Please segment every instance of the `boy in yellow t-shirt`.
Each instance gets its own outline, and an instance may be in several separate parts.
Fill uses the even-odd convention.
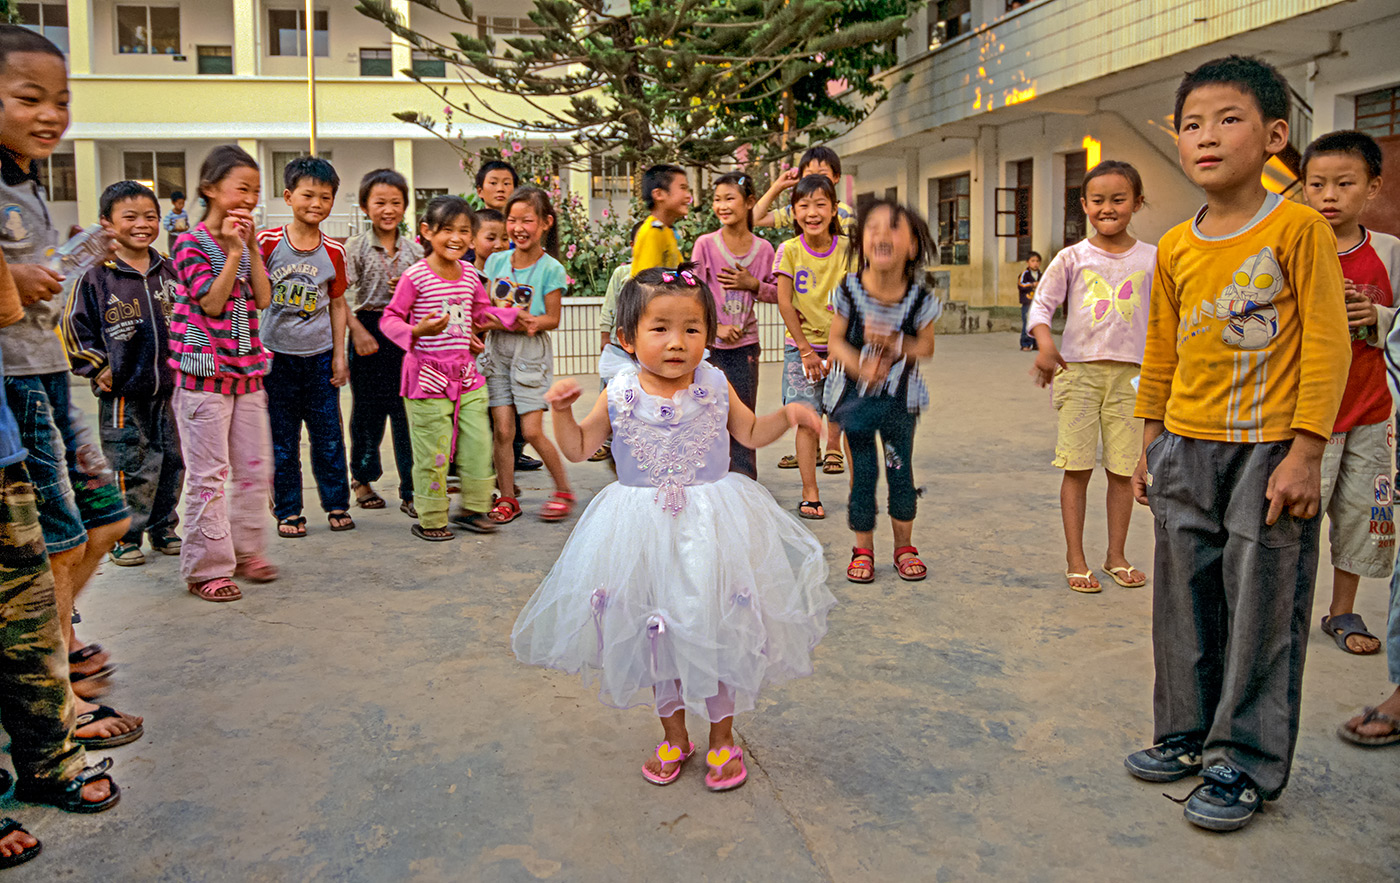
[[[634,237],[631,263],[633,275],[654,267],[675,268],[681,264],[682,256],[673,225],[688,213],[691,200],[691,193],[685,171],[676,165],[660,164],[647,168],[642,179],[642,196],[650,214],[638,229]]]
[[[1351,355],[1342,274],[1331,229],[1316,211],[1267,192],[1261,183],[1262,166],[1288,144],[1289,85],[1274,68],[1256,59],[1232,56],[1207,63],[1185,76],[1176,97],[1179,161],[1189,177],[1206,191],[1207,204],[1193,219],[1172,229],[1160,240],[1136,415],[1145,420],[1144,452],[1133,478],[1135,494],[1155,515],[1156,552],[1153,609],[1155,743],[1124,760],[1132,775],[1151,782],[1174,781],[1200,772],[1203,780],[1184,803],[1186,820],[1209,830],[1237,830],[1249,822],[1262,799],[1277,799],[1287,782],[1298,729],[1301,679],[1318,558],[1320,465],[1341,401]]]

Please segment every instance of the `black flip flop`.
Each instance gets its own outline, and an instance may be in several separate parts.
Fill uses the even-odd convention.
[[[442,535],[433,535],[426,533],[427,529],[424,528],[419,524],[415,524],[411,526],[411,533],[415,536],[426,541],[433,542],[444,542],[454,540],[456,536],[444,528],[445,533]]]
[[[1338,736],[1344,740],[1354,744],[1366,747],[1378,747],[1400,743],[1400,720],[1393,716],[1380,712],[1374,707],[1365,707],[1363,714],[1363,718],[1359,725],[1377,722],[1388,724],[1391,728],[1391,732],[1387,734],[1378,736],[1364,736],[1349,727],[1346,722],[1340,725],[1337,731]]]
[[[333,532],[340,532],[354,530],[356,526],[351,516],[344,510],[336,510],[327,513],[329,529]]]
[[[279,538],[290,539],[296,539],[307,537],[306,525],[307,521],[304,516],[294,516],[278,520],[277,531]],[[289,533],[283,531],[283,527],[289,527],[293,529],[293,532]]]
[[[499,527],[496,523],[492,521],[486,513],[474,512],[476,513],[460,513],[450,519],[452,524],[474,533],[485,534],[495,533]]]
[[[64,782],[28,778],[18,783],[15,790],[14,798],[22,802],[50,805],[67,812],[86,814],[100,813],[113,807],[120,801],[121,790],[109,774],[113,761],[109,756],[94,766],[86,768],[71,780]],[[82,796],[82,790],[87,784],[105,779],[109,782],[110,792],[108,798],[97,802],[85,801]]]
[[[1339,648],[1353,655],[1373,655],[1378,652],[1380,648],[1367,652],[1359,652],[1351,650],[1347,645],[1347,637],[1354,635],[1371,638],[1379,643],[1379,639],[1368,631],[1361,615],[1353,612],[1339,615],[1334,617],[1324,616],[1321,621],[1321,628],[1324,633],[1333,638]]]
[[[37,843],[32,847],[28,848],[21,852],[13,855],[7,856],[0,855],[0,869],[6,869],[26,863],[39,855],[42,851],[42,843]],[[18,822],[9,818],[2,818],[0,822],[0,840],[15,832],[30,833]]]
[[[399,509],[401,512],[412,518],[417,518],[417,511],[413,501],[405,500],[401,502]]]
[[[370,493],[362,497],[356,496],[355,503],[362,508],[368,510],[377,510],[384,509],[387,504],[384,498],[378,493],[371,490]],[[352,490],[357,491],[361,488],[368,486],[358,482],[352,482]]]
[[[73,741],[86,749],[93,750],[106,749],[128,744],[141,738],[144,734],[144,725],[138,724],[134,730],[113,736],[88,738],[74,736]],[[98,705],[95,711],[77,715],[74,726],[74,733],[78,729],[102,720],[122,717],[121,713],[106,705]]]
[[[820,501],[810,501],[802,500],[797,510],[799,517],[810,520],[823,520],[826,516],[824,507]],[[819,509],[821,514],[809,514],[803,509]]]

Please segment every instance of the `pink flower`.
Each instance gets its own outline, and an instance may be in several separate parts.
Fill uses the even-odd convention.
[[[601,215],[603,219],[609,218],[610,214],[610,210],[606,208],[602,210]]]
[[[575,279],[571,277],[566,275],[566,284],[571,285],[575,284]]]
[[[501,148],[500,154],[503,159],[508,158],[511,154],[510,148]]]
[[[510,146],[512,151],[519,153],[523,148],[522,144],[518,141],[512,141]]]
[[[570,244],[567,250],[566,254],[567,258],[571,259],[576,255],[577,249],[575,244]]]

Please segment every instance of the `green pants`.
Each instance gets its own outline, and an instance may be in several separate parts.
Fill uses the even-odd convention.
[[[467,512],[486,512],[490,507],[494,478],[492,438],[488,418],[486,390],[484,386],[475,390],[462,393],[457,414],[457,440],[455,453],[452,446],[452,423],[454,403],[447,399],[405,399],[413,457],[414,501],[422,528],[429,529],[446,527],[448,521],[447,475],[451,464],[455,464],[461,487],[461,508]]]
[[[68,781],[86,766],[86,752],[71,739],[75,720],[75,707],[71,697],[66,650],[56,611],[53,578],[40,525],[34,488],[23,462],[0,469],[0,719],[11,738],[10,751],[18,777]]]

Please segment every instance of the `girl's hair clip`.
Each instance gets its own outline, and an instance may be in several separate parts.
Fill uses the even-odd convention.
[[[674,284],[678,278],[687,284],[693,286],[698,286],[698,282],[694,276],[687,270],[682,270],[677,273],[669,271],[663,271],[662,276],[662,282],[666,284]]]

